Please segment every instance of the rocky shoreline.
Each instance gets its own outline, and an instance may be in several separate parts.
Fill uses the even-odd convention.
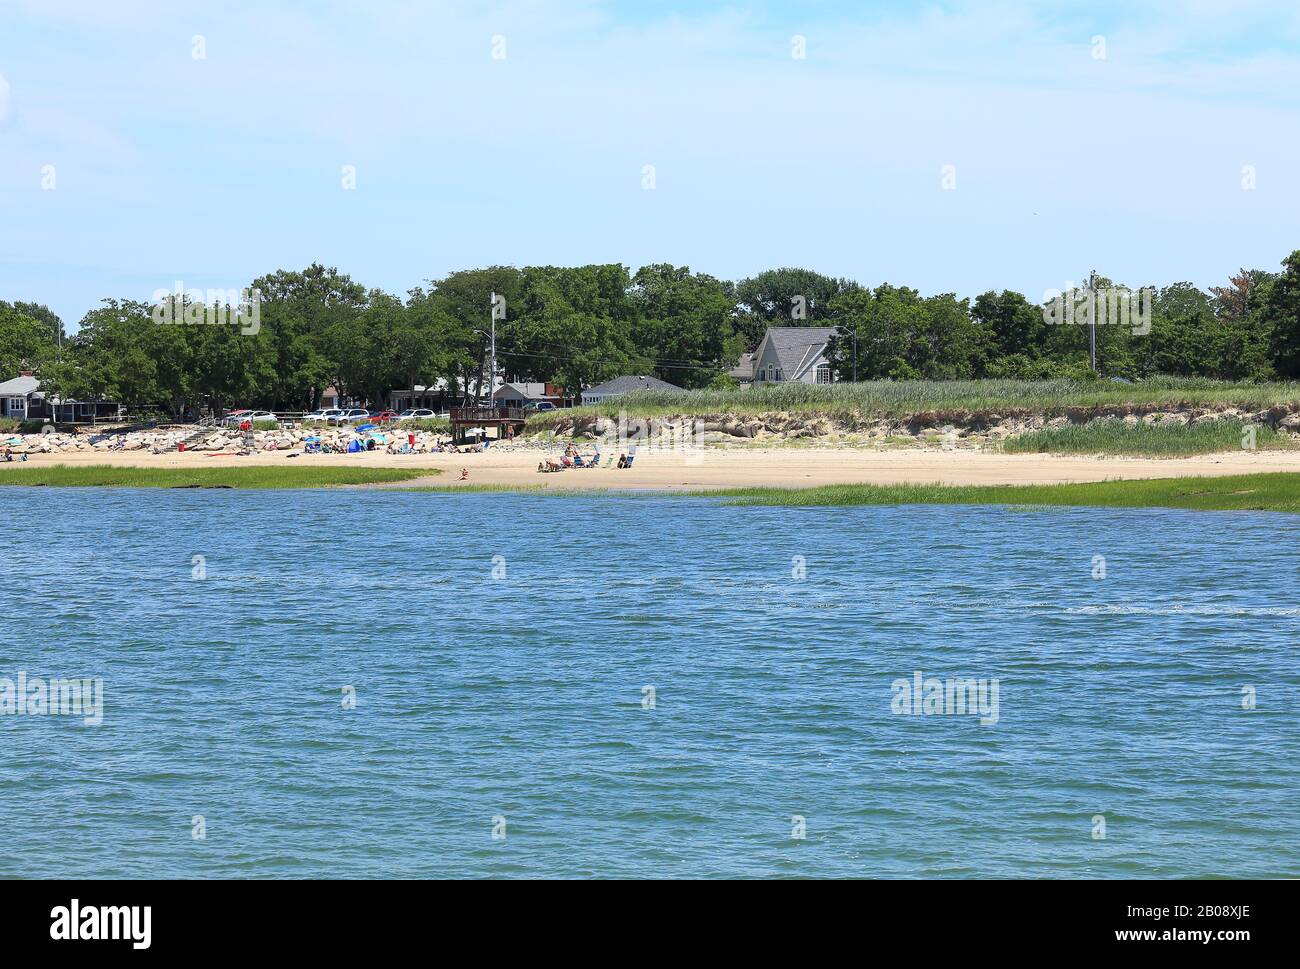
[[[1128,424],[1183,425],[1225,420],[1268,427],[1300,441],[1300,405],[1250,411],[1232,407],[1155,408],[1134,406],[1066,408],[1057,414],[959,411],[920,413],[897,419],[855,413],[834,416],[781,412],[746,415],[675,415],[651,418],[628,418],[624,429],[629,440],[650,442],[671,438],[717,445],[798,441],[836,445],[900,444],[905,446],[980,449],[1035,430],[1119,419]],[[138,430],[91,428],[33,434],[0,434],[0,447],[9,447],[15,455],[72,452],[144,451],[157,454],[183,450],[205,453],[247,450],[246,436],[232,427],[202,428],[180,425]],[[606,417],[583,415],[575,419],[561,417],[543,429],[492,446],[507,450],[532,450],[553,447],[555,439],[615,437],[619,432],[618,421]],[[298,428],[252,431],[253,451],[302,451],[306,437],[315,436],[337,449],[358,435],[352,428]],[[406,443],[408,432],[415,435],[414,453],[430,453],[447,435],[426,431],[409,432],[396,428],[382,431],[387,440],[379,446],[386,449],[390,442]]]
[[[630,417],[626,419],[626,435],[644,438],[685,434],[705,443],[779,442],[804,439],[834,443],[911,442],[919,446],[940,445],[979,448],[1037,430],[1104,420],[1121,420],[1128,425],[1185,425],[1216,421],[1233,421],[1264,426],[1300,439],[1300,403],[1254,411],[1230,407],[1170,407],[1114,406],[1065,408],[1058,414],[954,411],[919,413],[898,419],[855,413],[834,416],[781,412],[746,415],[674,415],[650,418]],[[618,421],[606,417],[585,415],[575,419],[559,418],[546,431],[557,437],[597,437],[618,433]]]

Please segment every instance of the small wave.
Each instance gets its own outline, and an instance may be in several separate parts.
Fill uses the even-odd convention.
[[[1089,605],[1091,606],[1069,607],[1063,611],[1070,614],[1160,615],[1250,616],[1273,617],[1300,617],[1300,608],[1219,606],[1201,605],[1188,606],[1176,605],[1159,607],[1126,605]]]

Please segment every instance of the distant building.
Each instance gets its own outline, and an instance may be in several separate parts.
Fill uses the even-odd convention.
[[[504,384],[496,390],[493,396],[494,402],[524,405],[546,402],[552,403],[556,407],[568,406],[570,402],[565,399],[563,388],[551,383],[531,382],[513,382]]]
[[[58,423],[91,423],[118,420],[124,408],[117,402],[101,400],[86,401],[62,399],[56,396],[50,397],[42,390],[39,378],[31,371],[22,371],[19,376],[0,384],[0,415],[17,420],[51,420]]]
[[[754,377],[754,354],[746,353],[741,355],[735,367],[728,371],[728,375],[738,381],[742,389],[751,387]]]
[[[830,383],[834,380],[832,368],[826,354],[829,341],[837,332],[836,327],[769,327],[752,358],[753,373],[752,380],[754,384],[787,382],[816,383]]]
[[[399,412],[409,409],[421,408],[434,410],[439,413],[447,412],[451,406],[461,403],[462,395],[450,393],[445,379],[439,379],[433,386],[416,385],[412,388],[406,388],[390,391],[389,398],[391,408]]]
[[[583,391],[581,396],[583,404],[593,404],[637,390],[651,390],[671,392],[684,392],[682,388],[651,376],[623,376]]]

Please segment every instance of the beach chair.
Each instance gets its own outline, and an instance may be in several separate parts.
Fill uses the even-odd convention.
[[[607,459],[604,466],[607,469],[612,467],[616,458],[611,454]]]

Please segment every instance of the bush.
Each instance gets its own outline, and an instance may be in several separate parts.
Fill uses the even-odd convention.
[[[44,420],[24,420],[20,421],[14,418],[0,417],[0,433],[11,434],[39,434],[47,424]]]

